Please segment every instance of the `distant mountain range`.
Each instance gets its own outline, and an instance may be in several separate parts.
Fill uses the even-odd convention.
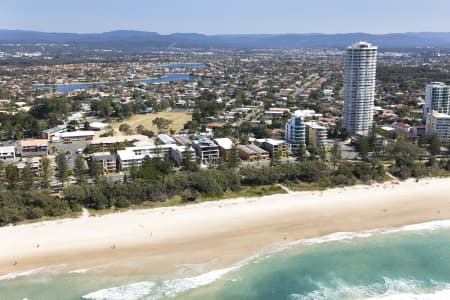
[[[422,48],[426,47],[441,48],[450,48],[450,32],[436,33],[431,32],[413,33],[374,34],[358,33],[334,34],[321,34],[317,33],[305,34],[271,34],[207,35],[191,33],[179,33],[164,35],[155,32],[133,31],[124,30],[101,33],[78,34],[74,33],[53,33],[17,30],[0,30],[0,43],[18,42],[23,43],[56,43],[61,44],[68,43],[83,46],[122,49],[134,49],[138,50],[174,47],[183,48],[242,48],[246,49],[253,48],[269,49],[292,48],[343,48],[357,41],[362,40],[370,42],[382,48]]]

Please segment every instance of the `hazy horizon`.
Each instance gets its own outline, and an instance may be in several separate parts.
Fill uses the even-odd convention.
[[[268,0],[256,0],[217,2],[205,0],[188,1],[176,0],[131,0],[126,2],[119,0],[105,0],[91,1],[87,0],[71,1],[43,0],[39,1],[27,0],[3,0],[0,6],[0,28],[12,30],[25,30],[61,33],[96,33],[120,30],[133,30],[155,32],[166,34],[185,32],[211,35],[228,34],[288,34],[321,33],[325,34],[358,33],[380,34],[412,32],[442,32],[446,28],[450,28],[447,13],[450,8],[450,2],[442,0],[399,0],[395,1],[381,0],[370,2],[351,0],[336,1],[328,0],[307,1],[289,0],[272,1]],[[427,10],[432,11],[434,18],[427,18],[425,22],[417,22],[423,19]]]
[[[316,35],[328,35],[351,34],[358,34],[381,35],[399,34],[418,33],[450,33],[450,30],[446,31],[415,31],[393,32],[380,33],[362,32],[357,31],[351,32],[290,32],[268,33],[263,32],[251,33],[212,33],[188,32],[179,31],[167,33],[163,33],[155,31],[150,30],[128,29],[114,29],[106,31],[79,32],[59,31],[45,31],[29,29],[0,28],[0,30],[15,31],[31,32],[63,34],[101,34],[113,32],[137,32],[154,33],[162,35],[183,34],[196,34],[208,36],[221,35]]]

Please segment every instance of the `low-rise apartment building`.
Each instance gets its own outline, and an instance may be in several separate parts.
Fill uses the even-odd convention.
[[[270,159],[269,152],[253,144],[248,144],[250,145],[238,145],[237,147],[239,155],[240,158],[244,160],[251,161],[267,160]]]
[[[179,166],[187,155],[189,155],[189,159],[192,161],[195,161],[195,152],[193,148],[189,146],[188,146],[171,145],[170,152],[170,158]]]
[[[306,127],[306,136],[307,144],[310,145],[325,149],[327,148],[327,139],[328,129],[324,126],[323,126],[316,122],[307,122],[305,123]]]
[[[75,141],[91,141],[93,140],[95,135],[94,131],[75,131],[71,132],[62,132],[59,139],[65,143],[69,143]]]
[[[426,135],[430,136],[436,133],[439,138],[441,143],[445,145],[450,145],[450,116],[444,113],[440,113],[436,111],[431,112],[433,113],[428,114],[427,118],[426,127]]]
[[[208,139],[202,139],[204,140],[196,141],[194,142],[193,147],[196,151],[197,157],[201,163],[208,164],[213,164],[217,162],[219,158],[219,146],[215,144],[212,140]]]
[[[116,160],[116,156],[112,154],[109,152],[99,152],[92,154],[92,155],[91,159],[94,161],[101,167],[103,174],[107,174],[116,172],[117,168]]]
[[[90,143],[91,146],[95,148],[101,149],[105,152],[109,146],[114,144],[121,143],[129,142],[135,146],[147,146],[154,145],[154,141],[150,138],[147,136],[137,134],[139,135],[120,136],[116,136],[102,137],[94,138]]]
[[[230,150],[231,150],[233,146],[233,142],[231,139],[227,138],[215,138],[214,141],[219,147],[219,154],[222,159],[226,161],[229,160],[230,154]]]
[[[276,157],[280,159],[287,158],[287,154],[289,149],[289,147],[285,140],[268,138],[266,139],[257,139],[256,142],[260,147],[269,152],[270,157],[272,158]]]
[[[0,147],[0,160],[11,160],[15,159],[15,146],[2,146],[4,147]]]
[[[119,164],[119,168],[123,170],[131,168],[133,166],[138,167],[142,166],[143,161],[146,156],[150,158],[159,158],[170,157],[170,150],[174,145],[151,145],[147,146],[133,147],[128,147],[123,150],[117,151],[117,156]]]
[[[17,152],[18,155],[22,157],[33,156],[47,156],[48,152],[48,140],[44,139],[34,139],[32,140],[23,140],[18,143]]]

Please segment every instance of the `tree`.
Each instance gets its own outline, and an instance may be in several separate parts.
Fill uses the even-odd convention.
[[[20,178],[19,175],[19,171],[17,167],[13,165],[8,165],[5,169],[5,174],[6,180],[8,185],[7,186],[8,189],[12,190],[16,189]]]
[[[142,134],[144,132],[145,128],[142,124],[139,124],[135,129],[138,134]]]
[[[199,176],[197,184],[200,192],[206,194],[206,195],[215,196],[223,195],[224,191],[223,189],[218,183],[212,176],[207,176],[210,174],[206,174]]]
[[[201,196],[199,192],[193,189],[189,188],[181,192],[181,197],[183,202],[191,202],[196,200]]]
[[[304,161],[306,158],[306,146],[305,144],[301,142],[298,147],[297,151],[296,152],[296,159],[299,161]]]
[[[41,161],[42,171],[43,188],[48,188],[49,186],[50,168],[50,161],[47,157],[43,157]]]
[[[21,178],[23,189],[28,190],[29,190],[32,188],[34,180],[34,174],[29,165],[27,164],[26,164],[22,171]]]
[[[131,128],[129,124],[125,123],[121,123],[123,124],[120,124],[119,129],[120,132],[123,132],[128,133],[129,132]]]
[[[228,168],[233,169],[238,168],[240,163],[240,161],[237,148],[234,144],[230,150],[228,162],[227,161]]]
[[[364,159],[367,159],[369,151],[369,141],[367,137],[361,137],[359,144],[359,152],[360,156]]]
[[[174,121],[170,120],[160,117],[158,117],[153,120],[152,119],[152,124],[156,126],[158,128],[158,132],[165,132],[168,130],[169,126],[169,125]]]
[[[134,162],[133,162],[129,170],[130,174],[130,178],[133,180],[137,179],[138,175],[139,168],[136,166]]]
[[[154,132],[150,130],[144,129],[141,134],[142,134],[151,138],[154,136]]]
[[[309,152],[311,160],[312,159],[319,159],[324,160],[326,155],[325,150],[323,147],[318,147],[314,145],[311,144],[307,146],[307,151]]]
[[[277,166],[280,162],[281,159],[279,151],[273,151],[272,158],[271,156],[270,166]]]
[[[63,152],[59,152],[57,156],[57,161],[58,176],[57,176],[63,186],[68,177],[68,166],[66,160],[66,156]]]
[[[0,160],[0,173],[4,168],[4,161],[2,160]]]
[[[96,180],[98,180],[102,172],[102,171],[99,164],[95,159],[91,158],[91,159],[89,162],[89,166],[90,176]]]
[[[430,153],[434,155],[440,154],[441,143],[439,138],[435,132],[431,137],[430,139],[429,148]]]
[[[331,153],[332,157],[333,165],[334,170],[336,170],[336,168],[337,162],[341,160],[342,158],[342,154],[340,146],[339,146],[338,142],[335,142],[332,148]]]
[[[374,122],[373,121],[372,126],[370,132],[369,131],[368,142],[370,150],[373,150],[376,144],[377,140],[376,123]]]
[[[68,129],[71,130],[76,130],[78,128],[79,124],[80,123],[76,120],[73,120],[69,121],[68,125]]]
[[[186,148],[184,152],[182,154],[182,158],[181,163],[182,171],[188,171],[195,172],[199,170],[199,167],[194,158],[195,158],[195,154],[192,149],[190,144],[189,146],[189,144],[185,146]]]
[[[78,154],[75,160],[74,167],[73,172],[74,170],[74,175],[77,179],[77,182],[80,184],[85,182],[86,178],[85,179],[86,173],[86,169],[85,162],[82,156]]]

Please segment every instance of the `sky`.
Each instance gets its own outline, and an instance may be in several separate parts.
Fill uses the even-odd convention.
[[[415,32],[435,31],[439,32],[450,31],[450,19],[448,15],[450,8],[450,0],[219,0],[62,0],[0,0],[0,29],[19,29],[52,32],[65,32],[88,33],[118,30],[138,30],[158,32],[164,34],[180,32],[191,32],[207,34],[282,33],[343,33],[356,32],[379,33]]]

